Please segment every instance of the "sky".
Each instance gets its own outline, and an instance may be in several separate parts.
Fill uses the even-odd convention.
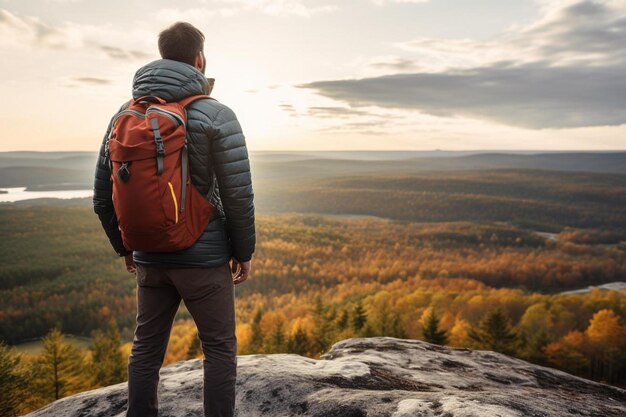
[[[47,151],[97,151],[111,116],[131,95],[133,75],[144,64],[158,59],[157,33],[177,21],[189,21],[206,35],[207,76],[217,78],[212,96],[233,109],[241,124],[250,151],[339,150],[626,150],[626,0],[191,0],[169,1],[107,0],[0,0],[0,151],[26,150]]]

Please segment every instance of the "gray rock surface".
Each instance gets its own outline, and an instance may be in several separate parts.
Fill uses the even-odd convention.
[[[534,417],[553,416],[626,417],[626,391],[615,387],[586,380],[554,369],[538,366],[494,352],[442,347],[424,342],[386,337],[349,339],[336,343],[319,361],[293,354],[263,354],[238,356],[237,417],[273,416],[360,417]],[[202,416],[202,360],[196,359],[176,363],[162,369],[159,390],[161,416]],[[120,417],[125,415],[127,400],[127,384],[123,383],[63,398],[27,416],[34,417],[51,416],[58,417]]]

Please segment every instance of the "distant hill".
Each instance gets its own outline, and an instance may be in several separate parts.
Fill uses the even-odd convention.
[[[49,189],[60,190],[70,188],[76,189],[79,188],[87,189],[92,188],[93,180],[89,176],[93,176],[94,170],[67,168],[31,165],[32,166],[20,166],[4,167],[0,168],[0,188],[5,187],[35,187],[39,189]]]
[[[505,169],[530,169],[611,173],[626,173],[626,152],[556,152],[540,153],[514,152],[438,151],[339,151],[309,151],[295,152],[250,152],[254,179],[263,182],[291,182],[297,179],[316,179],[336,176],[378,173],[396,174],[439,171]],[[96,161],[96,152],[24,152],[0,152],[0,187],[45,186],[51,189],[57,184],[70,183],[90,188]]]
[[[428,171],[453,171],[511,169],[534,169],[556,171],[571,171],[626,174],[626,153],[554,153],[526,155],[497,153],[493,154],[476,154],[460,156],[436,156],[430,157],[416,156],[407,151],[405,158],[379,159],[356,159],[357,155],[353,158],[319,157],[298,160],[285,158],[281,160],[272,159],[269,155],[251,156],[253,167],[253,175],[256,179],[287,182],[294,179],[310,179],[346,175],[356,175],[378,173],[396,174],[417,173]]]
[[[93,155],[95,158],[95,152],[75,151],[58,152],[54,151],[43,152],[37,151],[11,151],[7,152],[0,152],[0,159],[60,159],[74,156],[78,156]]]
[[[626,230],[626,175],[618,174],[532,170],[502,170],[432,171],[393,175],[383,172],[347,175],[297,181],[291,180],[275,186],[268,185],[255,195],[255,200],[260,212],[314,212],[330,214],[351,214],[377,216],[405,221],[429,222],[452,221],[506,221],[525,228],[547,231],[559,231],[563,227],[604,227]]]
[[[368,215],[407,221],[504,221],[528,228],[546,231],[558,231],[564,226],[626,228],[626,215],[623,208],[626,203],[626,153],[562,153],[528,154],[514,153],[472,154],[460,156],[442,156],[443,151],[432,157],[414,157],[420,152],[407,152],[406,159],[398,159],[398,153],[370,152],[355,152],[352,159],[346,159],[346,153],[329,152],[324,159],[318,156],[323,152],[251,152],[252,171],[256,206],[260,212],[311,212],[347,215]],[[92,189],[96,155],[92,153],[51,153],[47,159],[41,154],[33,156],[22,152],[18,157],[0,154],[0,188],[26,186],[30,191],[84,189]],[[78,204],[78,200],[47,200],[25,200],[19,206]],[[80,204],[91,204],[90,199],[86,199]]]
[[[428,165],[430,169],[495,169],[499,168],[536,169],[617,173],[626,173],[626,153],[546,153],[525,155],[501,153],[485,153],[454,158],[415,158],[415,161]]]

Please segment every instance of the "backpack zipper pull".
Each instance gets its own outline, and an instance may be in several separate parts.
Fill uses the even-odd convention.
[[[124,182],[128,182],[130,175],[129,166],[130,162],[123,162],[119,169],[117,170],[116,174],[118,178]]]

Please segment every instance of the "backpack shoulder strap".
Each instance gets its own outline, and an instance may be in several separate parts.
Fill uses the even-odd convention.
[[[195,102],[203,99],[207,99],[211,100],[218,101],[218,100],[208,95],[202,94],[190,96],[178,102],[185,110],[191,104]],[[187,172],[186,171],[186,166],[188,163],[187,144],[183,148],[183,155],[182,161],[183,165],[183,173]],[[206,197],[210,202],[211,197],[215,190],[216,182],[215,173],[213,173],[212,184],[209,193]],[[185,186],[182,190],[183,194],[185,191]]]
[[[184,108],[188,107],[191,104],[196,101],[203,99],[208,99],[212,100],[217,101],[215,98],[211,97],[208,95],[201,94],[199,95],[195,95],[187,97],[184,99],[179,101],[179,104]]]
[[[181,161],[182,177],[181,203],[181,212],[184,211],[186,188],[188,164],[188,149],[187,140],[185,140],[185,144],[182,149]],[[207,95],[201,94],[199,95],[193,95],[179,101],[178,104],[182,106],[186,114],[187,107],[191,104],[197,101],[204,99],[208,99],[212,100],[217,101],[216,99]]]
[[[147,103],[161,104],[165,104],[168,102],[167,101],[157,96],[151,95],[147,95],[145,96],[141,96],[132,100],[131,101],[132,105],[135,105],[140,103],[144,103],[149,102]]]

